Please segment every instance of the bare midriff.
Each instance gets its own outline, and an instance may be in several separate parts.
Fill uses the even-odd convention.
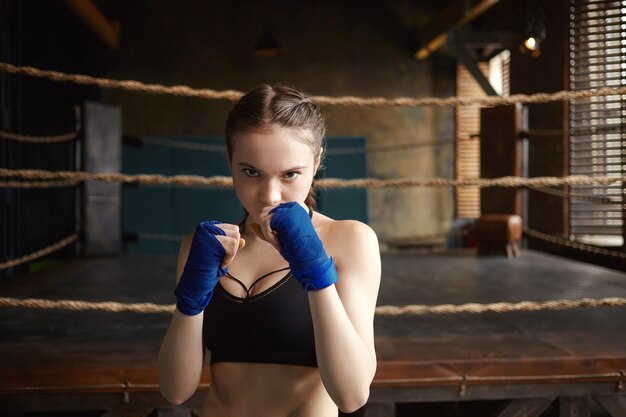
[[[255,416],[292,417],[317,416],[322,417],[337,417],[338,409],[324,388],[317,368],[289,365],[221,362],[211,365],[211,385],[203,406],[202,417],[251,417]]]

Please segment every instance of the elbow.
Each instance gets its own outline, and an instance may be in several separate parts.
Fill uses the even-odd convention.
[[[341,392],[335,392],[336,395],[330,395],[341,412],[348,414],[353,413],[366,405],[370,395],[370,386],[374,378],[374,375],[376,371],[376,363],[374,359],[373,367],[367,376],[363,376],[363,379],[356,381],[351,385],[352,389]]]
[[[345,396],[345,398],[341,398],[336,401],[336,404],[342,412],[347,414],[355,412],[361,408],[366,404],[370,394],[369,387],[358,392],[354,392],[349,396]]]
[[[161,385],[160,390],[160,391],[162,395],[171,405],[175,405],[177,406],[182,404],[190,397],[186,396],[182,396],[178,394],[166,391]]]
[[[161,394],[170,404],[175,405],[181,405],[190,398],[193,394],[193,392],[189,393],[184,391],[180,389],[177,389],[175,385],[161,379],[159,381],[159,390]]]

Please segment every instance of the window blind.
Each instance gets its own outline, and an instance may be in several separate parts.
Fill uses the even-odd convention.
[[[456,144],[455,148],[456,179],[480,178],[480,140],[478,136],[480,132],[480,106],[470,105],[472,106],[456,106]],[[480,214],[480,189],[476,187],[456,187],[456,218],[478,218]],[[458,64],[456,82],[457,96],[461,97],[482,96],[486,95],[482,89],[469,72],[463,65]],[[484,74],[488,75],[488,63],[480,63],[479,67]]]
[[[626,84],[626,1],[570,0],[570,27],[569,50],[570,90],[585,90],[605,87],[618,87]],[[626,96],[612,95],[572,101],[570,105],[569,124],[570,133],[569,166],[571,175],[623,176],[625,172],[626,138]],[[620,182],[610,186],[572,186],[571,194],[592,197],[588,199],[570,198],[569,216],[570,232],[575,239],[608,246],[623,246],[624,222],[623,194],[625,185]]]

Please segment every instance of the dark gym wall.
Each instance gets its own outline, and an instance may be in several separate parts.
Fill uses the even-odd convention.
[[[121,8],[123,62],[106,76],[118,79],[134,79],[168,85],[184,84],[200,88],[247,90],[263,82],[286,82],[316,95],[403,96],[454,96],[454,61],[444,54],[422,61],[415,60],[409,44],[416,33],[407,33],[401,19],[428,19],[434,11],[416,9],[437,2],[421,2],[424,6],[416,6],[406,2],[383,2],[333,1],[301,2],[285,1],[253,2],[238,0],[223,2],[190,1],[182,3],[160,0],[147,2],[125,2]],[[222,137],[227,113],[233,103],[111,90],[102,93],[106,102],[121,104],[125,134],[134,136],[189,137]],[[367,108],[326,106],[322,109],[328,116],[328,137],[364,138],[370,147],[419,141],[445,140],[454,136],[454,108]],[[452,189],[400,189],[368,190],[368,221],[382,240],[446,232],[453,216]],[[368,154],[366,175],[379,178],[410,177],[453,177],[453,145]],[[274,58],[264,59],[254,56],[253,49],[266,24],[270,26],[282,48],[282,54]]]
[[[454,60],[444,55],[421,62],[413,59],[415,31],[406,27],[417,28],[436,12],[438,2],[371,4],[356,1],[297,3],[282,0],[259,3],[188,1],[182,5],[163,0],[145,2],[95,1],[109,19],[121,21],[121,50],[112,52],[73,14],[63,1],[1,0],[2,57],[5,62],[67,72],[166,84],[186,84],[196,87],[248,89],[262,82],[287,82],[315,94],[377,96],[449,96],[454,94]],[[121,105],[125,134],[137,136],[200,137],[222,137],[225,116],[232,103],[113,91],[2,73],[2,129],[23,134],[49,135],[73,131],[81,119],[77,110],[87,99]],[[43,189],[3,189],[1,193],[2,237],[0,252],[2,259],[13,259],[44,247],[76,231],[80,214],[76,209],[77,190],[69,188]],[[438,139],[446,140],[453,136],[453,108],[350,108],[326,107],[329,137],[361,138],[370,146]],[[446,232],[453,212],[452,190],[416,189],[372,190],[367,197],[367,219],[382,239]],[[365,171],[357,171],[359,176],[388,177],[452,177],[452,145],[370,154]],[[3,167],[55,170],[78,170],[75,144],[35,145],[2,140],[0,146]],[[253,48],[266,25],[271,26],[282,47],[282,54],[271,60],[254,57]],[[76,252],[75,245],[58,253],[62,256]],[[3,273],[14,275],[20,268]]]
[[[112,57],[64,5],[62,1],[0,0],[0,19],[2,39],[0,46],[2,61],[17,65],[27,65],[64,71],[101,75],[112,65]],[[3,188],[0,192],[1,235],[0,260],[14,259],[52,244],[76,231],[75,188],[69,188],[21,189]],[[29,135],[52,135],[74,131],[77,124],[77,110],[86,99],[100,100],[100,90],[68,83],[57,83],[29,77],[0,73],[2,104],[2,130]],[[30,144],[0,139],[0,163],[3,167],[18,169],[74,170],[76,161],[75,143],[71,142],[52,144]],[[22,271],[25,266],[2,271],[3,276],[12,276]],[[59,256],[72,254],[76,248],[72,246],[59,252]]]

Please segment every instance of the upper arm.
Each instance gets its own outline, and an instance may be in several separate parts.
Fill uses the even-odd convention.
[[[177,265],[176,280],[177,285],[182,274],[189,252],[193,238],[194,234],[193,232],[186,236],[181,242],[179,250]]]
[[[373,230],[365,224],[355,221],[346,221],[341,224],[338,231],[334,233],[332,254],[335,261],[339,278],[336,286],[343,305],[355,329],[366,344],[375,359],[373,324],[377,299],[381,276],[381,268],[380,255],[377,236]]]

